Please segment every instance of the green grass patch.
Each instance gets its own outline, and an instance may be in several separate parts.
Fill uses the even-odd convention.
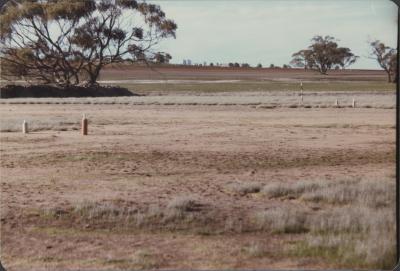
[[[124,84],[123,82],[118,84],[129,89],[131,91],[138,94],[159,93],[161,94],[187,92],[209,93],[228,92],[251,92],[258,91],[262,92],[275,91],[288,91],[292,92],[299,91],[299,82],[290,82],[258,81],[239,81],[241,82],[223,83],[152,83],[146,84],[130,83]],[[305,92],[314,91],[395,91],[395,84],[391,84],[383,82],[311,82],[302,84]]]

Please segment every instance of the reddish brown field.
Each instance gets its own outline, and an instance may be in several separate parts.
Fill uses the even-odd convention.
[[[383,70],[331,70],[328,75],[322,75],[314,71],[304,71],[303,69],[263,68],[240,68],[218,67],[190,67],[177,65],[161,66],[155,66],[150,69],[146,66],[116,65],[115,66],[107,68],[102,72],[102,79],[113,80],[139,79],[143,80],[160,79],[179,79],[183,80],[187,79],[210,80],[290,80],[299,79],[308,80],[359,81],[387,81],[386,74]]]

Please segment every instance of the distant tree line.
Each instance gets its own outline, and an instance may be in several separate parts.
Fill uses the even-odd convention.
[[[251,67],[248,63],[244,63],[240,64],[236,62],[234,63],[230,63],[232,62],[228,63],[228,66],[231,67],[240,67],[247,68]]]

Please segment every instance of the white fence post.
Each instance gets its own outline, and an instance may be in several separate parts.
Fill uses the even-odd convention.
[[[26,121],[27,120],[24,120],[22,126],[22,132],[23,134],[27,134],[28,132],[28,125]]]

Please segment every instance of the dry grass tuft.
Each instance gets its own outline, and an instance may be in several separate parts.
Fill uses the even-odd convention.
[[[324,261],[333,263],[337,266],[344,268],[352,268],[356,267],[370,269],[382,269],[386,270],[393,269],[396,262],[395,243],[395,233],[393,229],[391,232],[372,231],[371,233],[358,235],[350,234],[308,234],[304,240],[297,243],[291,251],[292,256],[303,258],[316,258],[323,259]]]
[[[213,216],[210,211],[205,209],[205,204],[198,200],[196,196],[178,196],[170,201],[162,212],[163,223],[168,223],[173,227],[178,227],[182,226],[182,223],[190,227],[191,224],[194,227],[201,225],[204,228],[199,231],[207,232],[209,233],[210,229],[206,227],[209,222],[213,222]]]
[[[274,233],[303,233],[308,231],[306,224],[307,214],[301,211],[294,210],[293,208],[285,207],[276,208],[267,210],[256,213],[255,219],[259,230],[270,231]]]
[[[261,190],[263,186],[262,184],[258,183],[239,183],[231,186],[231,189],[237,193],[244,195],[254,193],[259,193]]]
[[[149,251],[147,250],[139,250],[134,254],[133,261],[134,265],[141,270],[146,270],[158,268],[160,264],[158,257]]]
[[[173,199],[168,203],[167,208],[171,210],[176,210],[186,212],[195,211],[199,206],[200,205],[197,200],[194,196],[183,196],[181,197],[177,197]]]
[[[262,189],[262,193],[269,197],[270,198],[276,198],[285,197],[292,193],[292,189],[290,185],[283,183],[274,183],[267,185]]]
[[[41,216],[46,219],[64,219],[68,221],[74,220],[79,225],[90,226],[104,228],[122,228],[126,229],[135,228],[142,228],[158,230],[162,229],[169,230],[196,230],[200,228],[208,227],[213,220],[214,215],[213,210],[208,210],[208,208],[194,197],[177,197],[169,202],[167,206],[157,205],[150,205],[145,208],[140,209],[130,206],[122,201],[117,203],[111,202],[96,202],[86,201],[79,203],[73,207],[68,209],[61,209],[57,208],[49,209],[45,209],[41,211]]]
[[[110,266],[123,270],[147,270],[159,268],[161,264],[161,258],[156,255],[150,251],[144,249],[140,249],[133,254],[129,257],[125,258],[110,258],[104,261],[104,265]]]
[[[270,198],[297,198],[301,196],[304,192],[309,191],[313,191],[321,187],[324,183],[320,182],[304,181],[300,181],[293,184],[281,183],[272,183],[267,185],[263,187],[262,192],[265,195]]]
[[[243,246],[241,249],[241,252],[251,258],[260,258],[265,257],[268,253],[268,252],[262,244],[257,242],[252,242],[251,244]]]
[[[301,199],[305,201],[319,203],[326,203],[335,205],[358,204],[363,204],[375,208],[387,207],[391,205],[395,197],[394,190],[395,183],[391,180],[382,180],[378,181],[364,180],[343,180],[341,181],[300,181],[293,184],[279,183],[272,183],[263,187],[262,192],[265,195],[270,198],[280,198]]]
[[[372,221],[370,221],[374,219],[374,211],[369,208],[358,206],[348,206],[350,207],[335,208],[331,210],[319,212],[309,217],[309,220],[307,222],[307,227],[314,232],[333,233],[338,233],[342,232],[351,233],[364,233],[369,231]]]
[[[395,234],[394,227],[390,227],[389,231],[383,231],[383,229],[377,229],[373,230],[362,240],[356,240],[354,248],[356,254],[361,256],[365,262],[368,268],[369,267],[388,270],[393,269],[396,262],[396,251]]]
[[[87,201],[83,201],[85,202],[78,203],[74,208],[73,212],[78,215],[84,217],[88,219],[105,219],[110,220],[117,219],[125,213],[125,210],[124,210],[118,206],[112,203],[107,202],[103,203],[98,203]]]
[[[367,205],[374,208],[380,208],[392,205],[395,196],[394,192],[395,184],[393,181],[383,180],[377,181],[365,180],[365,181],[334,183],[336,182],[330,182],[311,191],[307,191],[301,196],[302,200],[320,203],[323,202],[336,205],[357,204]]]
[[[335,266],[351,266],[349,267],[359,266],[363,264],[362,259],[354,253],[354,242],[349,236],[339,235],[331,235],[327,236],[323,235],[307,235],[305,240],[298,242],[295,246],[290,253],[293,256],[301,258],[316,258],[321,259],[325,262],[335,263]]]
[[[320,203],[326,203],[332,206],[321,211],[310,214],[307,218],[305,227],[311,231],[306,239],[298,244],[293,251],[296,257],[307,257],[322,258],[329,262],[335,263],[335,266],[386,269],[393,268],[395,263],[395,212],[394,208],[395,196],[394,190],[395,183],[393,179],[376,181],[364,180],[333,182],[328,182],[316,189],[302,193],[299,199]]]

